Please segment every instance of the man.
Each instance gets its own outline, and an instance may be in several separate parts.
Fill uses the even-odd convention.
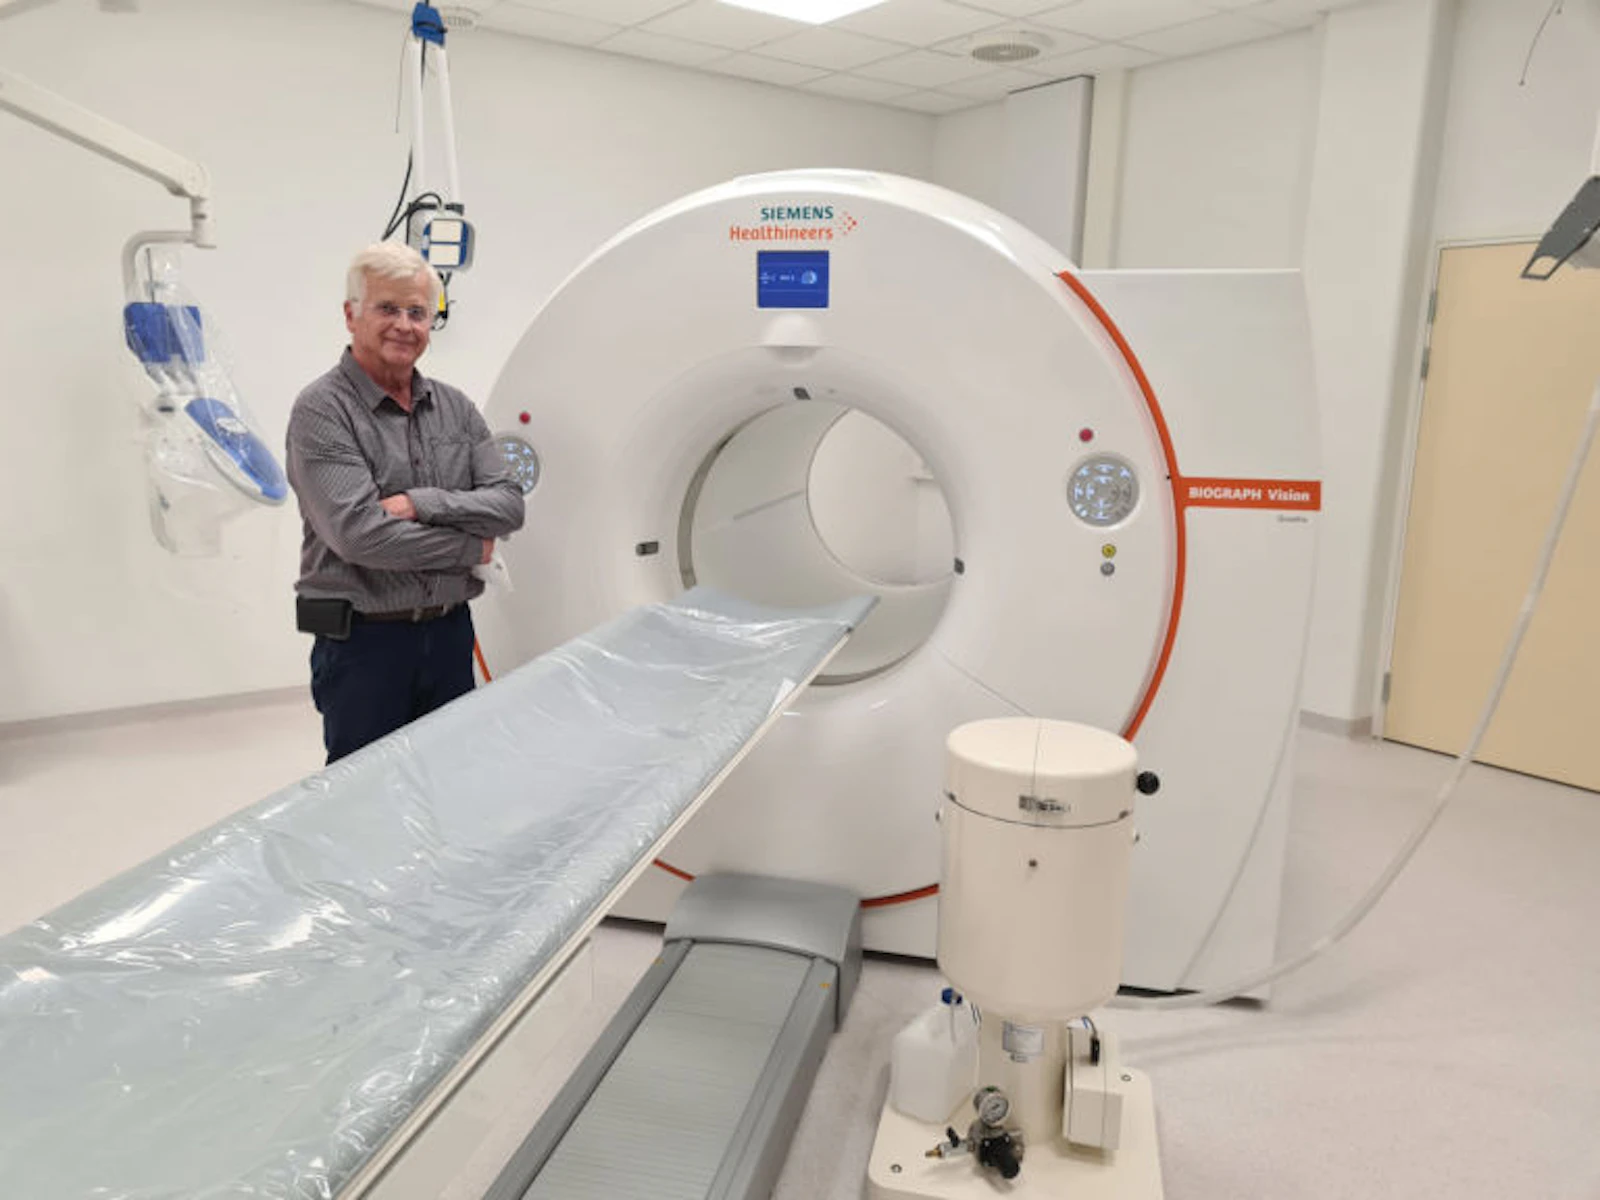
[[[461,391],[418,373],[414,365],[428,347],[442,283],[417,252],[399,243],[379,243],[356,256],[348,273],[344,310],[350,342],[337,366],[308,386],[294,403],[287,434],[287,472],[305,524],[296,604],[298,628],[317,635],[311,654],[312,695],[323,720],[327,762],[333,762],[473,689],[474,630],[467,604],[484,590],[473,569],[492,557],[494,540],[521,527],[525,504],[479,412]]]

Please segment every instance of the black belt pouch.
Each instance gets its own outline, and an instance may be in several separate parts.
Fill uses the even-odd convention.
[[[296,626],[298,631],[341,641],[349,639],[353,617],[353,606],[349,600],[296,596]]]

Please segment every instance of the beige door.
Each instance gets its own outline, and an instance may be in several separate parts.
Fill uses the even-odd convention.
[[[1526,590],[1600,369],[1600,273],[1564,269],[1547,283],[1519,279],[1532,245],[1454,248],[1443,252],[1407,528],[1384,734],[1394,740],[1453,754],[1461,751],[1487,692]],[[1540,606],[1479,761],[1600,791],[1600,451],[1597,447],[1579,490]]]

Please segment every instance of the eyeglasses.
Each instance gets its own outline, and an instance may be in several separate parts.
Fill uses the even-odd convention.
[[[383,319],[391,322],[403,317],[412,325],[422,325],[431,324],[434,317],[432,310],[421,306],[414,306],[403,308],[393,303],[385,302],[372,306]]]

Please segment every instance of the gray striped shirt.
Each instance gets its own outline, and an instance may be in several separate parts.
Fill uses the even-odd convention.
[[[338,365],[303,390],[293,405],[287,433],[287,475],[297,497],[304,525],[298,593],[309,597],[349,599],[358,612],[387,612],[465,602],[481,593],[484,585],[470,571],[482,558],[483,540],[507,535],[522,526],[525,503],[480,413],[462,391],[413,372],[413,411],[408,414],[383,392],[346,349]],[[418,514],[416,522],[389,515],[379,501],[402,492],[408,494]]]

